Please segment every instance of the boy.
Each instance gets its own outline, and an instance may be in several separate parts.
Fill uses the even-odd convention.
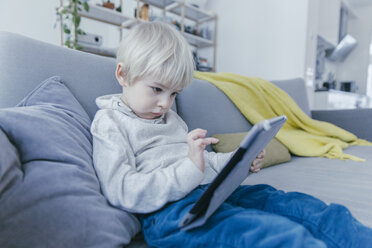
[[[170,109],[177,94],[192,81],[194,66],[192,57],[188,44],[176,29],[166,24],[155,22],[140,24],[129,33],[118,50],[117,59],[116,77],[123,90],[122,95],[112,95],[99,97],[96,102],[100,109],[95,116],[91,129],[93,135],[94,165],[104,193],[111,204],[126,211],[137,213],[141,221],[145,239],[150,246],[159,247],[272,247],[276,246],[293,247],[351,247],[355,245],[362,247],[372,241],[372,231],[356,221],[344,207],[337,205],[328,206],[319,200],[307,195],[296,193],[286,193],[276,190],[268,185],[240,186],[203,226],[187,232],[178,229],[178,224],[183,216],[190,208],[221,169],[231,154],[223,154],[203,151],[207,145],[219,142],[214,138],[206,137],[206,130],[196,129],[188,133],[186,125],[176,113]],[[256,158],[251,167],[252,173],[261,170],[264,152]],[[339,231],[338,224],[343,226]]]

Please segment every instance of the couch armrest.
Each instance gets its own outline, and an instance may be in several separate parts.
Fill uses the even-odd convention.
[[[372,130],[371,132],[372,124],[372,109],[370,108],[368,109],[356,109],[334,110],[315,110],[311,111],[312,117],[314,119],[322,121],[326,121],[336,125],[355,134],[359,138],[365,139],[371,141],[372,141]]]

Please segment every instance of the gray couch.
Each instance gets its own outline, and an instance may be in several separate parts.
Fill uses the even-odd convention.
[[[114,76],[115,60],[51,45],[15,34],[0,32],[0,128],[4,131],[0,135],[1,146],[0,163],[0,247],[117,247],[127,244],[138,229],[126,227],[126,223],[134,223],[133,217],[109,206],[100,193],[91,162],[91,136],[80,136],[76,132],[89,129],[89,122],[96,112],[95,98],[101,95],[121,92]],[[342,161],[316,157],[312,158],[292,156],[292,161],[263,169],[260,173],[250,175],[244,183],[249,184],[265,183],[286,191],[299,191],[313,195],[328,203],[333,202],[346,205],[362,223],[372,227],[372,147],[351,146],[345,152],[364,158],[367,162]],[[198,127],[208,129],[208,135],[246,131],[252,126],[240,113],[225,95],[210,83],[196,79],[177,98],[175,108],[191,129]],[[305,90],[304,80],[298,78],[289,80],[272,82],[289,93],[303,110],[313,118],[331,122],[352,132],[359,137],[372,141],[372,133],[369,129],[372,125],[372,109],[325,111],[310,111]],[[57,159],[64,171],[54,170],[56,159],[47,157],[54,152],[65,147],[55,148],[53,144],[71,146],[65,141],[72,137],[72,143],[86,139],[87,145],[78,153],[86,153],[85,161],[75,160],[67,166],[64,160],[70,154],[64,153]],[[79,124],[84,127],[76,129],[69,137],[63,136],[62,131],[48,122],[38,123],[33,118],[33,110],[42,117],[59,110],[67,104],[69,109],[61,111],[69,124],[74,123],[79,115]],[[60,76],[52,79],[53,89],[42,87],[35,91],[34,88],[49,77]],[[130,243],[129,247],[147,247],[138,234]],[[46,178],[54,177],[49,181],[29,172],[36,168],[41,168],[38,173],[47,173],[52,169],[54,174],[47,174]],[[11,167],[16,164],[20,177],[9,178]],[[65,171],[77,165],[80,171],[65,176]],[[39,136],[48,141],[48,147],[42,148],[43,143],[35,144]],[[58,195],[50,191],[46,193],[42,190],[53,188],[56,183],[60,191]],[[71,185],[76,175],[83,172],[73,188]],[[86,177],[91,181],[86,191],[80,192],[79,188],[87,187]],[[31,195],[35,197],[26,203],[25,196]],[[44,148],[49,152],[43,155],[38,152]],[[49,206],[47,201],[60,200]],[[47,108],[41,115],[38,111],[43,108]],[[48,102],[49,98],[59,103]],[[35,159],[32,154],[41,154]],[[52,117],[53,121],[58,121],[58,117]],[[8,157],[14,157],[10,164]],[[60,86],[59,81],[63,82],[65,86]],[[76,103],[72,100],[73,96],[77,99]],[[48,108],[53,105],[53,111]],[[78,197],[72,198],[75,193]],[[27,99],[20,102],[28,95]],[[21,116],[27,116],[27,120]]]

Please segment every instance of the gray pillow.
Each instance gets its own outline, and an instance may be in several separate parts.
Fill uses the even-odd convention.
[[[92,161],[92,138],[89,130],[90,126],[90,119],[78,102],[57,76],[45,81],[25,98],[17,107],[4,109],[0,109],[0,139],[1,150],[0,159],[0,247],[119,247],[129,243],[131,239],[140,229],[139,221],[132,215],[110,206],[101,193],[99,183],[94,171]]]
[[[7,189],[13,185],[20,183],[20,180],[22,180],[21,164],[17,149],[10,143],[5,133],[0,129],[0,202],[3,194]],[[0,210],[0,215],[1,215],[2,210]],[[2,205],[0,203],[0,209]],[[1,233],[2,228],[0,232]],[[1,219],[0,222],[1,224]]]

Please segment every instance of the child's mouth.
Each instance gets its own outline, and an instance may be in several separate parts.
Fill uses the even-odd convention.
[[[160,113],[150,113],[154,116],[157,116],[158,117],[162,115],[164,113],[158,112]]]

